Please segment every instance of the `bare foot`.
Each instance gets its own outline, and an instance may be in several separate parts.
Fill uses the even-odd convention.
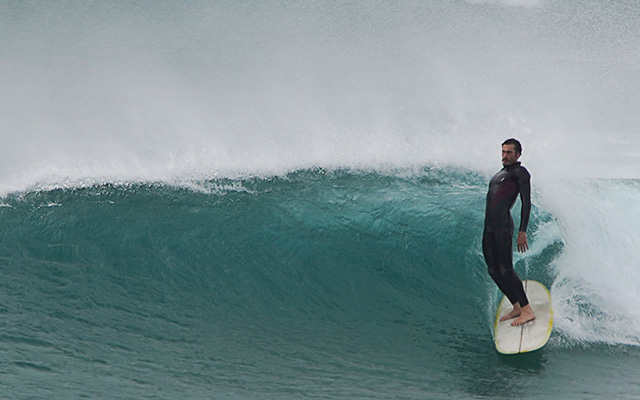
[[[518,317],[521,315],[522,310],[519,304],[520,303],[515,303],[512,311],[500,318],[500,322],[504,322],[504,321]]]
[[[514,326],[520,326],[532,321],[535,319],[535,315],[532,310],[529,304],[526,306],[521,308],[521,313],[518,318],[514,321],[513,321],[511,325]]]

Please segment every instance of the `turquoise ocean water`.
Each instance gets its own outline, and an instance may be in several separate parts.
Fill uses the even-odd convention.
[[[640,293],[640,175],[638,145],[640,70],[640,7],[633,2],[504,0],[432,1],[224,1],[179,2],[40,1],[0,1],[0,117],[0,399],[591,399],[640,397],[640,313],[634,305]],[[495,352],[491,331],[500,295],[486,272],[480,246],[487,181],[500,167],[500,142],[514,135],[524,143],[523,162],[533,175],[533,207],[529,233],[531,251],[514,257],[519,275],[548,285],[554,300],[555,326],[548,344],[542,350],[522,356],[501,356]]]

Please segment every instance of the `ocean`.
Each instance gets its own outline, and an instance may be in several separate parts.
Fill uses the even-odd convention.
[[[640,312],[634,303],[640,295],[640,113],[640,5],[630,1],[517,0],[345,1],[41,1],[0,1],[0,303],[0,399],[640,399]],[[480,247],[489,177],[500,169],[500,146],[510,136],[523,142],[522,162],[532,174],[533,201],[528,252],[513,255],[518,274],[551,288],[555,327],[545,348],[525,355],[505,356],[496,352],[491,335],[500,294],[488,275]],[[519,220],[519,200],[512,215]]]

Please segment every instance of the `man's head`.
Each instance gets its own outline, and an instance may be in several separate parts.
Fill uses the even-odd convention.
[[[519,141],[512,138],[505,141],[502,145],[502,162],[504,166],[508,166],[516,163],[521,155],[522,151],[522,147]]]

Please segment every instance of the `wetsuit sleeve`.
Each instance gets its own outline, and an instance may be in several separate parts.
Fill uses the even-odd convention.
[[[521,215],[521,220],[519,230],[521,232],[526,232],[529,220],[531,208],[531,194],[530,175],[525,168],[521,167],[518,172],[517,177],[522,206]]]

